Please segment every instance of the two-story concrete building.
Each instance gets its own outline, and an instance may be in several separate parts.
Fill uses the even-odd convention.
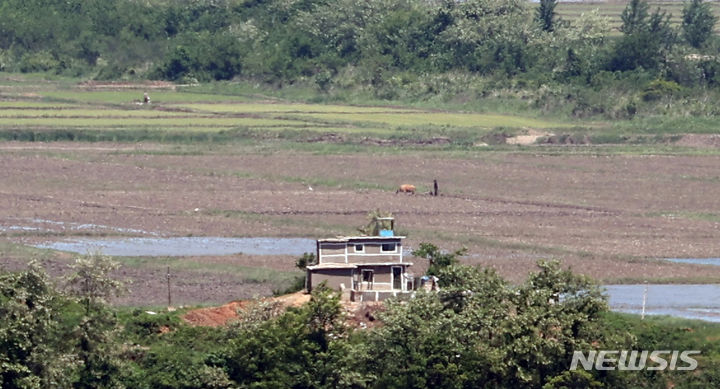
[[[380,229],[378,236],[349,236],[318,240],[316,251],[317,265],[307,266],[307,279],[306,283],[308,291],[324,282],[330,287],[341,291],[344,299],[354,301],[377,301],[393,296],[410,293],[414,288],[414,278],[408,270],[412,263],[404,261],[403,256],[402,236],[395,236],[392,229]]]

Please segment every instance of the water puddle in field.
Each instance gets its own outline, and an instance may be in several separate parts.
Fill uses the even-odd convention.
[[[687,264],[694,264],[707,265],[720,266],[720,258],[666,258],[664,260],[676,263]]]
[[[18,232],[44,231],[40,228],[36,227],[25,226],[12,225],[8,226],[0,226],[0,232],[13,232],[20,231]]]
[[[99,252],[113,256],[213,256],[239,254],[254,255],[286,255],[299,256],[307,252],[315,252],[316,240],[304,238],[274,238],[262,237],[240,238],[212,237],[178,237],[162,238],[158,233],[135,229],[93,224],[86,224],[37,219],[13,219],[10,223],[0,224],[0,233],[16,233],[84,231],[144,235],[145,237],[111,238],[72,238],[33,244],[34,247],[85,254]],[[720,322],[720,285],[706,284],[647,284],[648,289],[645,314],[650,315],[663,315],[716,322]],[[619,312],[638,314],[642,313],[642,307],[645,284],[632,285],[607,285],[603,286],[608,296],[611,310]],[[673,258],[665,260],[676,263],[720,266],[720,258]]]
[[[686,285],[680,284],[635,284],[633,285],[605,285],[604,287],[609,298],[609,303],[611,310],[619,312],[638,314],[642,312],[643,295],[646,285],[648,289],[645,315],[667,315],[684,318],[720,322],[720,285],[708,284],[690,284]]]
[[[213,237],[176,237],[172,238],[126,238],[108,239],[80,238],[34,244],[33,247],[58,250],[84,254],[98,252],[112,256],[207,256],[241,254],[252,255],[292,255],[299,256],[306,252],[314,252],[316,247],[315,240],[303,238],[235,238]]]
[[[7,232],[7,233],[34,232],[54,233],[77,232],[98,232],[109,233],[132,234],[158,236],[158,234],[139,229],[117,227],[99,224],[66,222],[43,219],[35,218],[20,218],[12,219],[14,224],[0,224],[0,233]]]

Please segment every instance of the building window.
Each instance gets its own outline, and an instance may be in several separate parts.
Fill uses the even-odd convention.
[[[396,244],[394,243],[383,243],[381,247],[381,251],[384,252],[396,252]]]
[[[362,244],[356,244],[355,243],[354,248],[355,253],[363,253],[364,251],[364,245]]]

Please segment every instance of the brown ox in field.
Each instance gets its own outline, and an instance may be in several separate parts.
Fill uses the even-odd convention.
[[[414,185],[404,184],[403,184],[396,190],[396,194],[401,192],[406,193],[415,194],[416,188]]]

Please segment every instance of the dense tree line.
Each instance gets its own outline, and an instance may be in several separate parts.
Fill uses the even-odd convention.
[[[538,262],[538,270],[519,286],[509,284],[492,271],[457,264],[452,253],[446,253],[429,244],[423,244],[423,256],[432,261],[441,282],[440,292],[422,292],[409,301],[389,301],[376,315],[381,325],[365,329],[349,325],[337,293],[322,287],[314,289],[310,302],[299,308],[284,308],[275,302],[261,301],[242,312],[240,320],[224,328],[200,328],[182,324],[177,314],[119,310],[108,307],[104,301],[118,291],[120,285],[108,275],[116,267],[109,259],[98,256],[78,259],[71,274],[58,289],[36,265],[18,273],[0,273],[0,386],[4,388],[281,388],[474,388],[478,387],[519,388],[667,387],[669,383],[707,387],[718,384],[712,347],[689,343],[681,329],[662,330],[652,326],[637,327],[632,320],[608,316],[606,301],[592,281],[560,268],[557,262]],[[695,372],[569,370],[573,352],[600,349],[625,350],[678,348],[704,349],[703,369]]]
[[[147,77],[174,80],[218,80],[246,77],[277,83],[311,81],[321,89],[351,83],[376,88],[380,97],[393,97],[392,89],[407,81],[401,74],[411,73],[416,75],[465,73],[513,79],[523,74],[525,79],[593,86],[602,72],[647,72],[649,79],[661,79],[689,86],[718,84],[718,45],[713,29],[716,21],[708,5],[700,0],[687,0],[679,28],[671,27],[666,13],[650,10],[646,0],[631,0],[622,14],[622,37],[612,36],[607,19],[595,13],[584,14],[571,22],[559,19],[554,11],[556,0],[544,0],[534,9],[526,0],[438,0],[420,1],[374,0],[359,2],[344,0],[184,0],[180,1],[88,0],[4,0],[0,5],[0,67],[7,71],[47,71],[100,78]]]

